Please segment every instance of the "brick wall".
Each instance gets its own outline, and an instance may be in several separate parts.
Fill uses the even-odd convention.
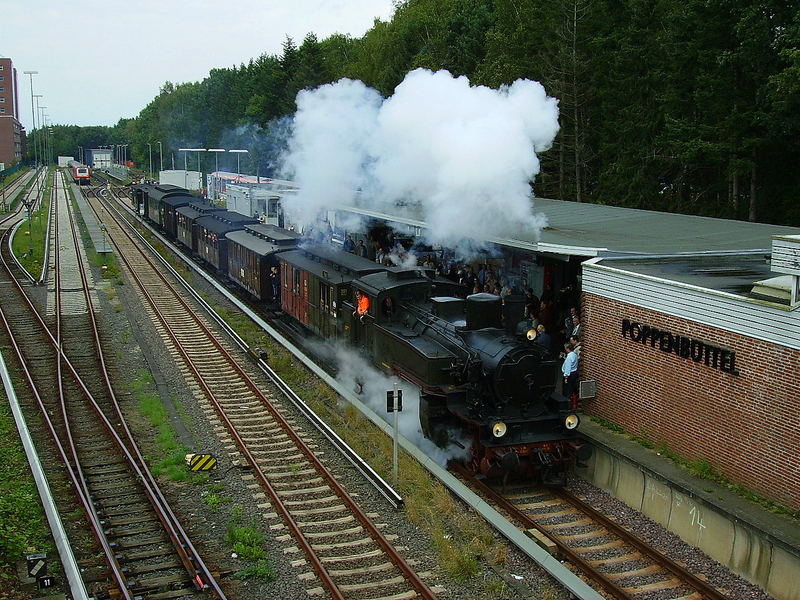
[[[737,483],[795,509],[800,509],[800,382],[800,352],[792,349],[584,292],[582,305],[584,339],[581,355],[581,379],[597,379],[598,396],[582,404],[586,413],[604,418],[657,444],[661,444],[687,460],[705,459],[718,471]],[[622,335],[623,318],[735,352],[738,376],[660,349],[658,344],[636,342]]]

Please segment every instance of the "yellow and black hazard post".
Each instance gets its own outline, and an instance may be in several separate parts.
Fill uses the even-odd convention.
[[[212,454],[187,454],[185,460],[191,471],[202,471],[217,470],[217,460]]]

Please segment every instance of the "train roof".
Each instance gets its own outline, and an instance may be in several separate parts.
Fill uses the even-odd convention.
[[[228,222],[220,220],[214,215],[203,215],[197,217],[195,220],[195,224],[209,231],[223,236],[232,231],[241,230],[243,226],[236,224],[232,224]]]
[[[278,245],[289,246],[296,246],[302,237],[298,232],[285,229],[272,224],[265,224],[259,223],[245,225],[245,229],[254,236]]]
[[[186,216],[189,220],[194,220],[201,216],[209,214],[205,211],[198,210],[198,205],[195,203],[190,203],[190,204],[183,206],[176,209],[176,213]]]
[[[190,195],[187,193],[183,195],[178,195],[162,198],[161,202],[175,208],[187,205],[196,200],[196,197]]]
[[[381,292],[390,290],[412,284],[430,284],[432,281],[433,270],[429,270],[430,275],[421,267],[415,267],[411,268],[403,267],[389,267],[384,271],[363,276],[359,281],[354,284],[354,287],[374,296]]]
[[[185,195],[190,193],[185,189],[171,184],[160,184],[156,185],[152,184],[141,184],[138,188],[144,190],[148,197],[159,202],[168,196]]]
[[[214,212],[213,217],[227,223],[241,227],[247,224],[251,224],[258,223],[258,219],[235,211],[224,210],[219,212]]]
[[[350,282],[355,278],[385,269],[379,264],[364,258],[327,246],[315,245],[281,253],[279,259],[332,283],[343,283]]]
[[[345,251],[331,245],[325,244],[309,244],[301,247],[302,251],[313,257],[316,261],[338,266],[343,269],[350,271],[360,276],[375,272],[384,270],[384,267],[373,261]]]
[[[296,243],[293,245],[277,244],[266,239],[258,237],[247,231],[248,226],[243,230],[232,231],[225,236],[232,242],[236,243],[260,256],[265,256],[296,247]]]
[[[196,211],[201,214],[208,214],[218,212],[226,211],[226,209],[217,206],[201,199],[197,199],[189,205]]]

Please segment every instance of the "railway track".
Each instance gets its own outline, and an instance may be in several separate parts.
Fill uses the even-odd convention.
[[[733,600],[651,546],[565,489],[553,488],[533,488],[529,486],[509,486],[501,491],[473,478],[464,468],[454,464],[452,469],[468,484],[521,528],[592,581],[610,597],[620,600],[647,600],[652,597],[661,600]]]
[[[304,554],[294,565],[303,572],[298,577],[313,595],[326,591],[332,598],[359,600],[373,598],[390,598],[397,600],[435,597],[434,592],[403,556],[392,535],[383,533],[374,515],[366,514],[322,462],[320,450],[307,441],[303,426],[284,416],[285,410],[277,388],[262,389],[241,366],[225,340],[220,340],[205,317],[194,310],[184,299],[184,295],[130,236],[127,226],[112,205],[96,198],[91,201],[100,219],[104,222],[130,277],[138,287],[143,300],[165,343],[178,364],[182,364],[188,386],[196,391],[212,423],[218,423],[218,432],[251,470],[250,479],[258,507],[268,520],[271,530],[285,532],[277,538],[286,545],[285,552]]]
[[[7,202],[13,194],[14,194],[20,189],[26,186],[30,180],[34,182],[32,189],[34,192],[37,188],[36,183],[36,178],[43,179],[47,173],[47,169],[41,169],[32,174],[27,174],[19,177],[9,184],[3,186],[2,193],[3,199]]]
[[[152,599],[191,598],[202,592],[204,597],[226,598],[161,494],[130,433],[114,393],[102,352],[102,343],[94,317],[92,283],[86,269],[81,243],[72,219],[61,175],[57,173],[51,206],[54,227],[52,263],[55,267],[48,282],[47,306],[43,318],[24,286],[17,283],[7,256],[7,244],[3,241],[2,308],[1,317],[39,410],[74,489],[96,542],[91,548],[82,548],[83,577],[88,590],[97,598]],[[99,549],[102,560],[95,558]]]

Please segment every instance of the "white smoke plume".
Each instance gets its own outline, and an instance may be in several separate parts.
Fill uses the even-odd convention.
[[[429,223],[428,241],[455,247],[465,238],[483,239],[526,231],[535,235],[547,224],[543,215],[533,213],[530,183],[540,169],[537,153],[548,150],[558,130],[558,104],[537,81],[519,80],[498,90],[472,85],[466,77],[453,77],[449,72],[418,69],[409,73],[390,98],[384,100],[378,93],[358,81],[344,79],[313,90],[300,92],[283,175],[298,182],[302,192],[285,207],[291,218],[301,221],[315,218],[319,210],[341,203],[352,204],[356,189],[361,207],[380,210],[386,203],[419,206],[421,220]]]

